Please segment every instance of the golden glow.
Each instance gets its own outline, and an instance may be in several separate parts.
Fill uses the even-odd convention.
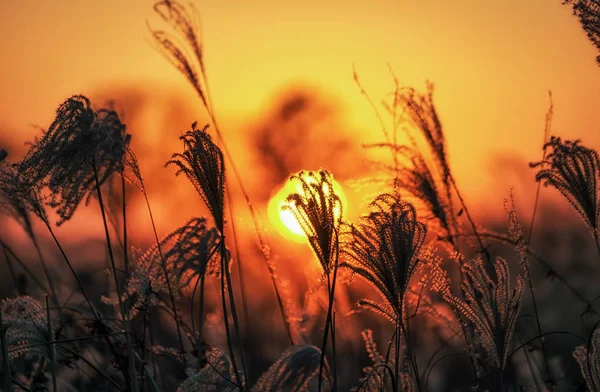
[[[302,228],[292,211],[282,208],[288,195],[295,193],[304,194],[303,190],[298,181],[287,181],[271,198],[268,207],[268,216],[273,225],[277,228],[278,232],[286,238],[292,240],[299,242],[304,242],[306,237]],[[341,185],[335,180],[333,180],[333,192],[340,198],[341,206],[334,207],[334,214],[336,218],[340,218],[342,214],[342,210],[347,204],[347,200]],[[323,191],[326,195],[330,192],[329,188],[325,183]],[[314,181],[313,177],[305,177],[305,181]]]

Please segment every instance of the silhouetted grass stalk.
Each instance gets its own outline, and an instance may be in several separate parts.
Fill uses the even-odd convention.
[[[396,361],[397,367],[399,366],[399,362],[400,340],[401,336],[404,336],[406,343],[407,351],[407,355],[412,368],[415,379],[417,386],[417,391],[421,391],[420,379],[419,374],[418,367],[416,361],[416,357],[412,348],[412,344],[409,337],[408,332],[408,327],[401,318],[400,320],[396,322],[402,333],[402,334],[397,333],[397,342]],[[397,374],[397,378],[399,377]]]
[[[230,305],[231,307],[231,313],[234,325],[234,329],[236,336],[237,341],[240,352],[240,356],[243,373],[242,380],[242,391],[244,388],[245,383],[244,381],[247,376],[247,369],[245,359],[243,344],[241,336],[241,331],[238,317],[236,308],[230,272],[226,265],[226,269],[222,272],[225,276]],[[222,255],[226,255],[225,238],[223,235],[221,249],[222,247]]]
[[[463,209],[473,231],[473,233],[478,243],[479,248],[481,253],[485,256],[488,262],[492,262],[490,256],[486,246],[485,246],[481,237],[474,221],[465,202],[452,174],[449,174],[449,180],[452,185],[459,200],[461,204],[461,208]]]
[[[232,366],[236,381],[236,386],[241,390],[243,390],[243,382],[240,376],[235,355],[235,352],[233,347],[231,333],[228,318],[227,301],[225,291],[226,293],[226,281],[225,272],[228,268],[228,257],[226,248],[223,242],[224,237],[222,237],[220,248],[221,264],[221,289],[220,287],[223,316],[228,348]]]
[[[14,268],[14,267],[6,250],[6,249],[1,241],[0,244],[1,249],[2,247],[2,252],[10,273],[14,288],[15,288],[16,295],[19,295],[21,292]]]
[[[58,390],[57,386],[56,371],[56,364],[54,343],[54,339],[52,325],[50,319],[50,308],[48,298],[48,296],[45,296],[47,332],[48,334],[48,348],[49,354],[50,370],[52,382],[53,392],[57,392]]]
[[[105,210],[102,194],[99,181],[95,158],[93,158],[92,164],[97,194],[103,221],[105,235],[111,264],[112,272],[120,310],[125,332],[127,342],[128,354],[128,387],[134,392],[138,392],[139,390],[132,344],[129,327],[129,318],[123,303],[122,295],[118,277],[118,272],[112,247]]]
[[[123,230],[123,242],[124,262],[124,266],[126,275],[130,274],[129,273],[129,268],[128,245],[127,224],[126,201],[126,188],[125,177],[121,176],[122,200],[122,208]]]
[[[221,143],[222,148],[228,160],[246,204],[248,206],[253,224],[261,249],[266,249],[270,248],[265,238],[263,238],[258,220],[258,214],[249,196],[242,179],[241,175],[238,170],[231,154],[228,148],[212,109],[207,108],[208,113],[217,135]],[[294,344],[291,333],[291,329],[288,320],[280,291],[278,287],[274,269],[275,268],[270,259],[263,250],[263,256],[265,256],[265,261],[267,265],[278,303],[279,310],[280,310],[290,345]],[[208,94],[210,104],[212,108],[212,103],[209,92]],[[243,294],[245,289],[242,285],[241,289]],[[236,230],[233,226],[231,230]],[[208,90],[208,83],[206,85]],[[243,268],[240,266],[240,270]]]
[[[245,283],[243,266],[241,261],[239,244],[235,222],[233,211],[233,204],[231,200],[230,191],[229,187],[226,187],[227,199],[231,221],[230,223],[232,230],[233,239],[236,253],[238,276],[242,302],[242,308],[244,316],[245,326],[245,332],[246,336],[250,336],[250,327],[249,314],[246,293],[246,288]]]
[[[190,314],[191,316],[192,330],[195,335],[196,331],[194,318],[194,303],[198,286],[200,283],[199,314],[198,318],[199,320],[199,328],[198,335],[202,340],[203,338],[204,301],[206,276],[206,270],[203,274],[199,275],[197,279],[192,292],[190,303]],[[220,248],[220,240],[214,246],[206,260],[210,261],[214,255]]]
[[[29,234],[39,259],[41,267],[48,282],[48,287],[49,287],[52,300],[55,306],[59,306],[58,298],[50,272],[44,257],[42,253],[41,248],[37,239],[32,229]]]
[[[540,336],[543,334],[540,321],[534,285],[529,270],[529,263],[527,257],[527,250],[531,242],[541,191],[541,182],[537,182],[536,192],[534,202],[531,220],[529,226],[527,241],[523,245],[525,252],[524,256],[525,258],[524,262],[525,274],[528,284],[535,316],[537,332]],[[551,131],[551,127],[553,112],[552,92],[549,92],[550,105],[545,117],[544,135],[543,140],[543,145],[547,144]],[[543,354],[545,370],[549,381],[554,386],[554,381],[549,367],[546,347],[544,339],[541,339],[542,350]],[[546,156],[546,149],[543,149],[542,160],[545,160]],[[529,359],[529,353],[527,350],[525,354],[528,360],[528,364],[531,367]],[[600,247],[598,247],[599,255],[600,257]],[[535,387],[539,390],[539,385]]]
[[[332,271],[327,272],[328,292],[328,305],[325,328],[321,348],[321,353],[319,369],[319,379],[318,388],[319,392],[322,390],[323,373],[325,361],[328,337],[330,328],[332,323],[332,315],[334,300],[334,296],[337,278],[338,263],[337,256],[336,257],[335,263],[332,267]],[[336,391],[337,385],[337,376],[335,371],[335,367],[332,367],[333,377],[333,391]],[[331,278],[331,273],[333,274],[333,278]],[[337,234],[336,236],[336,243],[337,241]]]
[[[50,224],[47,220],[43,220],[57,247],[69,269],[71,273],[75,279],[79,289],[88,305],[95,318],[99,320],[100,319],[94,308],[90,299],[86,292],[82,283],[78,275],[75,271],[65,251],[60,242],[56,236]]]

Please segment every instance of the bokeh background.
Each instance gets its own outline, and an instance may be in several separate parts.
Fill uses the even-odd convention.
[[[581,138],[587,146],[600,149],[600,70],[595,62],[596,54],[570,9],[557,0],[455,1],[366,0],[289,2],[224,0],[195,2],[201,18],[210,89],[223,131],[271,241],[282,278],[295,283],[300,294],[314,272],[307,247],[283,238],[281,225],[269,219],[268,203],[290,174],[302,169],[329,168],[344,187],[349,202],[347,213],[350,220],[362,213],[369,192],[353,190],[352,183],[377,174],[368,162],[384,156],[366,152],[362,144],[383,140],[377,120],[353,79],[353,68],[376,103],[393,91],[392,69],[402,85],[424,90],[426,79],[435,83],[435,102],[446,132],[450,164],[475,218],[483,227],[502,229],[505,221],[503,202],[512,187],[521,217],[526,220],[531,214],[536,184],[527,163],[540,159],[545,115],[549,105],[548,93],[551,89],[555,108],[551,133],[571,139]],[[156,51],[147,26],[160,26],[149,0],[86,2],[76,0],[0,1],[0,142],[15,159],[26,150],[26,144],[52,121],[55,108],[71,94],[86,94],[98,106],[113,104],[127,125],[144,174],[160,235],[184,223],[192,215],[205,213],[190,185],[162,165],[181,147],[178,137],[195,121],[207,122],[203,107],[182,76]],[[585,239],[585,229],[568,205],[552,191],[542,192],[540,226],[533,242],[584,292],[595,293],[584,277],[600,272],[589,261],[594,246]],[[241,255],[249,266],[247,279],[264,283],[264,290],[254,298],[268,316],[262,322],[277,322],[271,290],[259,257],[251,221],[237,188],[233,185],[235,217],[242,239]],[[82,255],[77,261],[83,268],[103,258],[102,228],[96,208],[83,209],[58,232]],[[149,220],[139,195],[131,195],[132,239],[141,245],[151,242]],[[27,248],[25,236],[9,223],[1,233]],[[551,307],[544,314],[544,323],[559,329],[569,317],[557,317]],[[565,294],[552,281],[545,286],[548,304]],[[272,351],[261,354],[268,363],[282,350],[274,344]],[[364,356],[358,339],[352,349]],[[356,334],[363,326],[356,325],[347,335]],[[297,293],[298,306],[304,306],[302,296]],[[583,309],[571,308],[574,318]],[[350,312],[353,298],[346,300]],[[540,280],[547,271],[539,270]]]

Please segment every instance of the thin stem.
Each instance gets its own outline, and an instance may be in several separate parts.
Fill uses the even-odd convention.
[[[122,199],[122,208],[123,230],[123,242],[124,262],[125,272],[128,276],[129,272],[129,268],[128,245],[127,224],[126,201],[126,190],[125,177],[121,175]]]
[[[542,391],[540,386],[538,382],[538,378],[535,369],[534,371],[534,366],[535,364],[532,359],[528,352],[528,350],[525,350],[524,352],[527,363],[530,370],[532,379],[534,384],[537,391],[540,392]],[[516,332],[517,332],[518,341],[522,342],[523,340],[520,332],[517,328]]]
[[[406,327],[400,318],[400,326],[401,330],[406,342],[406,345],[409,358],[414,374],[417,385],[417,391],[421,391],[420,379],[417,365],[416,358],[413,353],[412,346],[409,336],[408,336]],[[396,336],[399,340],[400,335]]]
[[[463,210],[472,228],[474,234],[477,240],[481,251],[484,255],[488,261],[492,261],[489,253],[483,242],[472,217],[469,211],[460,191],[455,181],[454,177],[450,173],[449,178],[452,185],[461,204]]]
[[[333,384],[333,391],[337,391],[338,386],[337,373],[337,363],[336,350],[335,327],[335,318],[336,312],[332,310],[330,329],[331,338],[332,346],[332,362]],[[328,287],[331,291],[331,285],[328,277]]]
[[[202,342],[203,340],[204,312],[204,305],[205,299],[204,301],[205,289],[205,277],[203,274],[201,278],[200,290],[200,294],[199,303],[200,301],[199,310],[199,336],[201,340]]]
[[[152,323],[150,322],[148,326],[148,333],[150,341],[150,347],[154,347],[155,343]],[[151,357],[153,365],[153,375],[154,379],[157,379],[158,371],[158,366],[157,362],[156,357],[153,353]],[[161,373],[161,376],[163,376],[163,387],[165,383],[164,380],[164,374]]]
[[[394,374],[387,363],[381,363],[383,364],[378,364],[374,366],[369,373],[362,382],[357,389],[359,392],[362,388],[367,392],[368,383],[371,377],[378,375],[377,372],[380,368],[384,368],[384,373],[381,380],[385,380],[385,370],[387,370],[391,379],[392,387],[392,391],[397,391],[397,386]]]
[[[529,291],[532,301],[538,335],[543,335],[538,309],[537,302],[535,295],[533,283],[529,270],[528,261],[525,253],[524,259],[523,261],[525,273],[528,281]],[[546,347],[544,339],[542,337],[541,343],[544,361],[543,361],[546,373],[551,384],[555,384],[549,367]],[[530,355],[526,350],[526,356]]]
[[[30,235],[31,239],[39,259],[41,267],[48,282],[48,286],[50,290],[53,302],[57,306],[59,305],[58,298],[50,272],[46,262],[44,258],[38,241],[36,236],[34,234],[31,230]]]
[[[93,364],[90,360],[86,359],[84,355],[82,355],[74,350],[71,349],[67,346],[57,346],[58,349],[64,350],[68,352],[72,355],[76,355],[77,358],[86,364],[100,375],[107,381],[114,386],[117,390],[122,391],[124,390],[117,382],[110,377],[107,373],[97,366]]]
[[[213,124],[218,137],[221,142],[222,148],[228,160],[233,171],[239,187],[250,213],[254,228],[260,245],[262,250],[269,249],[270,247],[266,238],[261,232],[258,218],[258,214],[251,200],[243,182],[242,177],[237,168],[221,131],[215,114],[213,110],[212,99],[209,90],[205,69],[203,67],[202,74],[207,92],[208,100],[209,104],[205,107]],[[277,298],[278,304],[287,333],[290,345],[294,345],[291,333],[291,329],[289,323],[285,310],[280,292],[276,281],[274,267],[270,258],[263,250],[263,255],[269,271],[274,289]]]
[[[90,299],[85,290],[82,283],[79,278],[68,258],[65,251],[60,243],[53,230],[50,224],[47,220],[43,220],[54,241],[70,271],[75,279],[79,289],[95,317],[96,319],[100,319],[99,318],[92,304]]]
[[[143,312],[142,335],[140,344],[140,348],[142,353],[142,360],[145,364],[146,358],[146,347],[147,333],[150,313],[148,311],[148,306],[144,306]],[[140,388],[141,391],[145,391],[145,378],[146,378],[144,373],[142,373]]]
[[[542,335],[542,331],[541,326],[533,282],[530,275],[527,257],[527,252],[526,252],[530,245],[533,233],[533,230],[537,213],[541,191],[541,182],[537,182],[537,186],[536,191],[533,210],[529,228],[527,241],[524,245],[525,250],[524,261],[525,271],[527,276],[530,293],[534,310],[538,335]],[[546,114],[544,131],[543,146],[547,143],[550,132],[552,120],[553,110],[552,94],[549,91],[550,106]],[[551,384],[555,384],[549,367],[546,346],[543,338],[541,341],[544,358],[544,366],[549,380]],[[542,162],[546,157],[547,150],[543,147]],[[529,352],[525,351],[525,355],[530,365]],[[598,249],[600,255],[600,246]]]
[[[221,252],[221,297],[224,323],[227,340],[227,342],[233,370],[235,377],[237,386],[243,391],[243,385],[241,381],[235,357],[235,353],[233,347],[231,335],[228,318],[228,314],[226,298],[226,294],[225,271],[228,267],[227,252],[224,243],[224,238],[223,238],[220,246]]]
[[[321,392],[322,388],[322,384],[323,372],[325,360],[325,356],[327,345],[328,334],[332,319],[332,314],[334,299],[334,294],[337,275],[337,262],[333,267],[333,279],[330,284],[330,275],[331,271],[327,272],[328,284],[328,299],[329,299],[324,335],[322,345],[320,361],[319,372],[319,379],[318,388],[319,392]],[[334,376],[334,392],[336,387],[335,382],[335,373]]]
[[[230,216],[231,220],[230,224],[232,231],[235,249],[236,249],[236,253],[238,276],[240,288],[242,303],[242,309],[244,314],[245,328],[245,333],[247,337],[250,336],[250,327],[248,306],[246,296],[246,288],[244,278],[244,272],[242,262],[240,255],[240,251],[234,216],[233,215],[233,205],[231,201],[230,190],[229,186],[226,189]]]
[[[204,298],[205,284],[206,266],[204,270],[197,278],[191,297],[190,304],[190,311],[192,327],[192,331],[195,336],[196,330],[194,316],[194,302],[199,282],[200,284],[200,293],[199,316],[199,325],[200,329],[199,334],[200,338],[202,338],[202,330],[204,314]],[[220,243],[217,243],[211,251],[207,258],[207,263],[209,262],[217,250],[220,249]]]
[[[241,333],[236,308],[233,290],[229,268],[225,268],[225,277],[227,281],[227,289],[231,308],[231,312],[233,320],[236,337],[240,351],[240,355],[243,373],[244,373],[242,379],[245,379],[247,376],[247,370],[244,353],[243,345],[241,337]],[[225,249],[224,237],[222,246],[224,250]]]
[[[121,290],[119,282],[115,259],[112,247],[104,205],[95,161],[95,157],[91,164],[93,168],[97,194],[101,212],[109,255],[120,309],[125,331],[128,349],[129,369],[129,380],[130,386],[134,392],[138,392],[139,388],[135,371],[135,360],[133,356],[133,350],[129,328],[129,320],[123,303]]]
[[[10,275],[14,285],[16,292],[17,295],[24,295],[25,293],[20,289],[16,276],[13,265],[3,243],[0,243],[0,247],[2,248],[3,254],[4,257],[8,266]]]
[[[395,356],[394,365],[394,369],[395,379],[399,381],[400,380],[399,375],[400,363],[400,347],[401,349],[400,340],[401,335],[400,332],[400,323],[398,319],[395,324],[396,324],[395,329],[396,327],[395,336],[395,349],[394,358]]]
[[[170,282],[168,271],[166,266],[166,262],[163,255],[159,240],[155,223],[149,201],[143,182],[142,183],[142,193],[144,196],[152,227],[159,254],[161,260],[161,264],[163,271],[165,275],[167,287],[170,299],[175,320],[176,328],[179,342],[180,346],[181,357],[185,367],[187,367],[187,360],[184,354],[185,353],[182,334],[181,332],[177,310],[172,288]]]
[[[45,292],[45,293],[49,293],[49,291],[36,277],[23,261],[19,259],[15,253],[4,241],[0,239],[0,244],[2,247],[8,261],[8,255],[12,256],[12,257],[41,290]]]
[[[57,386],[56,371],[55,351],[54,346],[54,339],[52,327],[50,317],[50,308],[49,303],[48,296],[45,296],[46,312],[46,317],[48,337],[48,347],[50,359],[50,371],[52,380],[53,392],[57,392],[58,390]]]

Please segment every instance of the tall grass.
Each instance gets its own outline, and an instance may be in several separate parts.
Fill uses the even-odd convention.
[[[333,173],[325,169],[295,173],[288,179],[295,187],[281,206],[297,219],[321,276],[307,282],[309,294],[317,298],[325,285],[325,300],[299,320],[283,304],[294,300],[283,291],[258,214],[220,128],[210,96],[197,15],[191,6],[165,0],[155,3],[154,11],[174,31],[150,30],[159,49],[189,81],[207,111],[211,124],[199,128],[196,122],[180,138],[184,148],[166,162],[191,183],[211,217],[196,217],[159,239],[146,186],[125,125],[113,109],[95,109],[87,97],[75,94],[58,107],[54,121],[17,161],[0,149],[0,195],[5,219],[13,219],[23,228],[35,251],[40,271],[29,267],[25,249],[16,248],[8,235],[0,240],[3,258],[18,296],[3,298],[0,308],[0,386],[2,390],[229,391],[273,391],[342,390],[389,391],[482,390],[493,391],[600,389],[600,334],[596,323],[587,336],[543,325],[543,313],[554,310],[552,302],[540,300],[530,259],[548,267],[593,314],[596,301],[586,298],[532,248],[533,215],[526,241],[512,197],[505,205],[509,225],[506,234],[475,222],[452,171],[444,129],[434,102],[433,84],[424,91],[401,87],[394,73],[391,98],[376,106],[355,74],[356,82],[380,121],[383,140],[366,148],[386,148],[390,158],[374,163],[374,182],[382,185],[363,217],[352,223],[344,214],[346,207],[334,188]],[[538,182],[558,190],[582,218],[590,233],[590,246],[596,247],[600,260],[600,163],[597,152],[583,143],[549,135],[552,107],[547,116],[542,159],[531,164]],[[93,200],[98,203],[108,264],[105,284],[76,270],[73,260],[83,258],[63,246],[55,230]],[[232,172],[250,213],[274,293],[273,303],[283,322],[274,326],[262,303],[255,302],[260,285],[245,280],[232,207],[229,176]],[[126,193],[136,189],[143,195],[156,242],[144,252],[132,246],[127,232],[140,223],[128,220]],[[255,350],[248,350],[249,328],[269,325],[271,335],[285,332],[289,345],[278,348],[274,338],[252,343]],[[33,228],[40,220],[58,249],[68,273],[49,263],[52,257]],[[351,317],[365,328],[355,340],[366,343],[359,359],[353,342],[338,338]],[[251,375],[249,363],[277,347],[280,358]],[[120,184],[120,214],[109,215],[106,187]],[[343,283],[358,302],[350,315],[341,312],[339,288]],[[527,314],[526,285],[534,314]],[[559,358],[563,363],[562,372],[551,365]],[[239,298],[247,328],[240,323]],[[302,323],[315,328],[300,331]],[[541,191],[537,188],[535,212]],[[354,282],[357,276],[368,288]],[[362,310],[384,317],[382,321]],[[458,371],[461,380],[451,380]]]

